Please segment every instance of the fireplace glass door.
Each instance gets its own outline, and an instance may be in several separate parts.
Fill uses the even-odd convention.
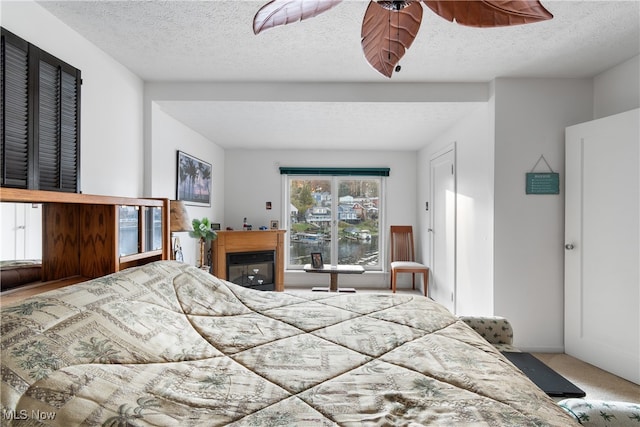
[[[229,281],[242,286],[258,290],[275,290],[275,255],[274,251],[260,251],[262,252],[230,253],[227,254],[227,276]]]

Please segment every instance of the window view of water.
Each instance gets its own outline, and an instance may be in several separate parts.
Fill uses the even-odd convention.
[[[139,235],[139,231],[138,227],[139,221],[139,208],[130,206],[123,206],[119,208],[119,248],[118,252],[120,256],[132,255],[140,252]],[[162,249],[162,213],[160,208],[145,208],[147,229],[145,230],[146,238],[145,246],[143,250],[148,251]]]
[[[379,256],[378,241],[378,236],[374,235],[369,241],[340,241],[338,247],[338,264],[363,265],[377,265]],[[331,264],[330,247],[330,242],[307,243],[292,241],[290,247],[290,256],[291,264],[298,265],[302,265],[310,263],[310,255],[313,251],[322,253],[324,264]]]
[[[380,180],[368,178],[364,179],[356,179],[351,177],[336,179],[290,179],[290,205],[289,228],[290,234],[289,265],[301,265],[310,263],[310,253],[321,252],[324,264],[333,264],[336,257],[335,264],[351,264],[367,266],[379,266],[379,198]],[[334,200],[333,194],[338,194],[338,199]],[[331,243],[337,238],[337,246]]]

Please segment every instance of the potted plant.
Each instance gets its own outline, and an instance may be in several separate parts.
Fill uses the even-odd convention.
[[[209,220],[206,217],[201,220],[197,219],[192,219],[192,224],[193,230],[189,232],[189,236],[194,238],[198,238],[200,242],[200,268],[204,267],[204,250],[206,241],[211,241],[217,238],[217,233],[211,229],[211,225]]]

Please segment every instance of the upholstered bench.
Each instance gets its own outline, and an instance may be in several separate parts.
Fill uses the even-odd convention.
[[[497,316],[459,316],[459,318],[500,351],[515,352],[521,351],[513,346],[513,330],[511,325],[506,318]]]
[[[582,426],[599,427],[636,427],[640,426],[640,403],[593,400],[570,398],[561,401],[557,403],[577,420]]]

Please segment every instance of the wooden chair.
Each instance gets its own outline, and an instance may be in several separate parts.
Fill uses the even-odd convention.
[[[427,296],[429,269],[426,265],[416,262],[415,263],[414,243],[412,226],[391,225],[390,230],[390,236],[391,250],[390,254],[391,268],[391,288],[393,293],[396,293],[397,273],[412,273],[412,279],[413,289],[415,289],[415,277],[416,273],[423,274],[424,292],[425,296]]]

